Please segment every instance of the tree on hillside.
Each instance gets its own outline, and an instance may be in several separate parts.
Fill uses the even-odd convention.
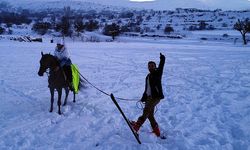
[[[124,26],[123,24],[120,28],[120,31],[123,32],[131,32],[131,31],[130,27],[126,24]]]
[[[85,23],[86,30],[91,32],[99,28],[99,22],[94,20],[90,20],[90,21]]]
[[[38,22],[34,24],[32,28],[33,31],[37,32],[37,33],[42,35],[46,34],[49,29],[51,28],[51,24],[48,22]]]
[[[250,23],[249,19],[245,19],[244,21],[238,20],[239,21],[234,24],[234,29],[240,32],[242,36],[244,45],[248,44],[247,43],[246,36],[246,34],[250,32]]]
[[[161,30],[160,29],[162,25],[163,24],[158,24],[156,28],[157,30]]]
[[[2,23],[9,24],[13,24],[20,25],[24,23],[25,24],[29,24],[33,21],[27,16],[19,13],[9,12],[5,12],[0,10],[0,22]]]
[[[56,27],[55,30],[59,32],[61,32],[61,33],[63,37],[67,36],[71,36],[72,34],[71,26],[69,18],[65,16],[63,16],[61,20],[57,25],[56,23]]]
[[[168,25],[167,25],[164,30],[165,33],[168,34],[172,32],[174,32],[174,31],[173,27],[172,27]]]
[[[114,23],[110,24],[112,25],[105,25],[103,32],[104,35],[112,36],[113,41],[117,35],[118,36],[120,33],[120,29],[119,25],[118,25]]]
[[[119,16],[119,18],[132,18],[134,15],[134,13],[129,11],[124,11],[126,12],[122,12]]]
[[[4,28],[0,26],[0,35],[4,33],[5,31],[5,29]]]
[[[83,32],[83,31],[85,28],[85,26],[82,20],[83,19],[77,19],[76,21],[75,19],[74,26],[75,30],[77,33],[78,38],[79,37],[81,32]]]
[[[201,20],[203,21],[200,21],[199,26],[199,30],[206,30],[206,26],[208,25],[205,21]]]

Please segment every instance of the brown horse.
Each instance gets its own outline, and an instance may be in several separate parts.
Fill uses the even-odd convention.
[[[64,87],[65,91],[65,95],[66,94],[63,106],[64,106],[67,104],[67,100],[70,89],[69,88],[69,84],[65,78],[65,74],[58,61],[54,56],[49,54],[45,54],[41,53],[42,57],[40,61],[40,66],[38,74],[39,76],[43,76],[44,72],[46,72],[47,69],[49,69],[48,86],[50,90],[51,96],[51,103],[50,112],[54,111],[53,110],[54,94],[55,89],[57,90],[58,94],[58,103],[57,101],[58,109],[58,114],[62,115],[61,111],[61,107],[60,109],[61,103],[62,90]],[[79,83],[79,90],[83,85],[82,80],[80,80]],[[76,94],[73,90],[74,97],[73,102],[75,102],[75,96]],[[61,68],[58,70],[54,69],[58,67]]]

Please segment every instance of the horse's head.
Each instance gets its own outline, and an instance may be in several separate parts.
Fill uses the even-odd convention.
[[[52,60],[53,56],[49,54],[43,54],[43,52],[41,52],[42,57],[41,58],[40,63],[40,67],[38,73],[39,76],[43,76],[44,72],[46,72],[47,69],[51,67]]]

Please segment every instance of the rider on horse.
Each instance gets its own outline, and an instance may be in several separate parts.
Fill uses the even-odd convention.
[[[54,52],[54,55],[58,60],[60,64],[60,66],[63,70],[65,74],[66,78],[65,76],[67,83],[68,81],[69,87],[72,91],[73,90],[72,81],[72,75],[71,64],[72,64],[69,53],[66,47],[65,48],[65,44],[63,40],[59,40],[61,41],[57,41],[57,45]],[[59,67],[57,67],[55,71],[58,71],[59,69]]]

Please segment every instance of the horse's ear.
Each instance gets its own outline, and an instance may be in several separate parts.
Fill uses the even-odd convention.
[[[44,55],[42,51],[41,53],[42,57]]]

